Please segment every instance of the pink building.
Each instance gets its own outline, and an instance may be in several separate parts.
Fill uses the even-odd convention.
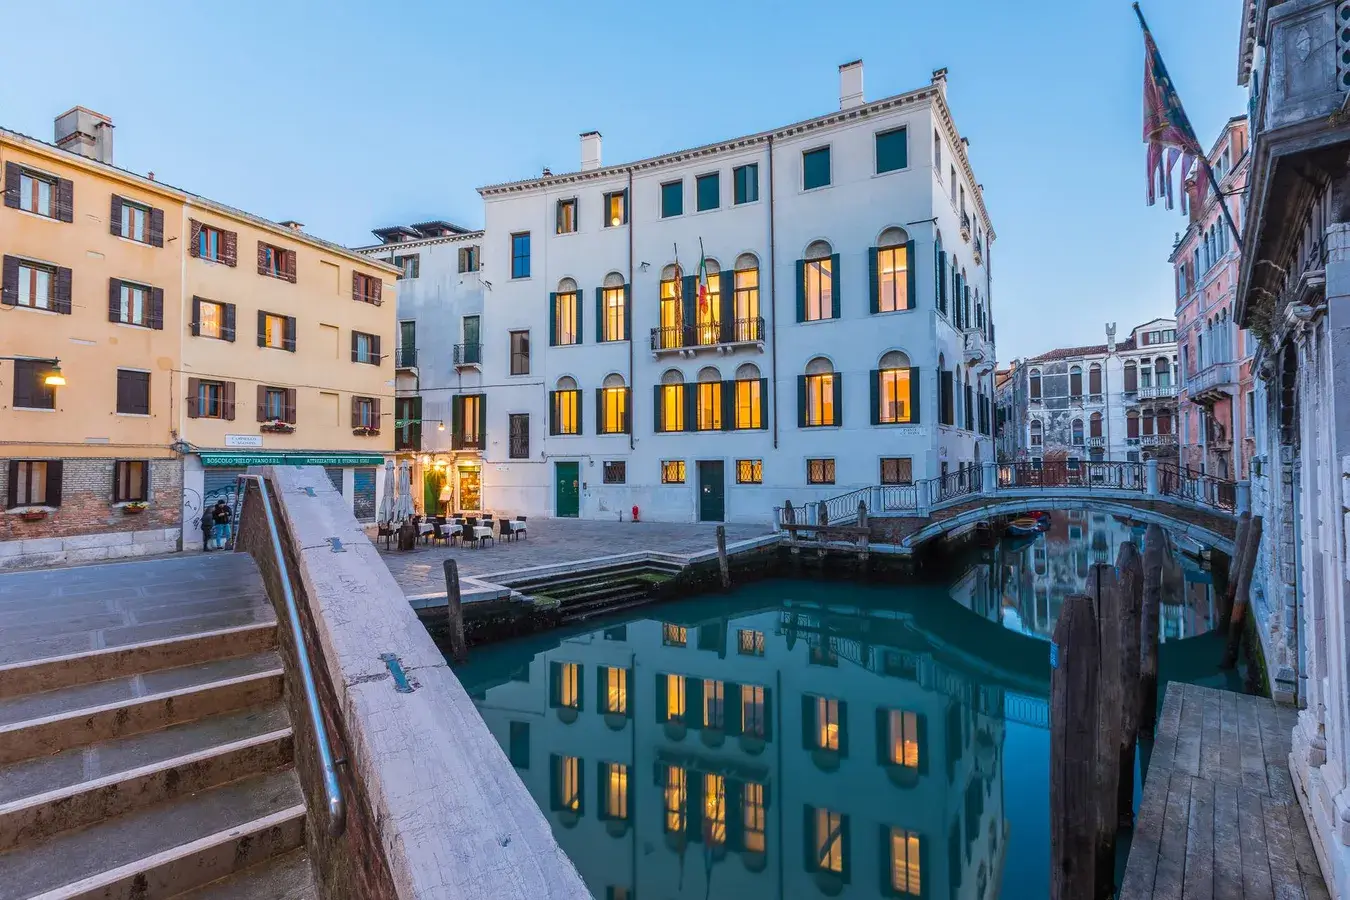
[[[1170,258],[1175,270],[1177,294],[1176,316],[1181,386],[1179,397],[1179,449],[1181,465],[1227,479],[1245,480],[1254,450],[1253,435],[1254,403],[1251,358],[1256,343],[1235,324],[1233,309],[1241,255],[1220,209],[1219,200],[1212,189],[1206,189],[1202,203],[1192,205],[1189,225],[1176,244]],[[1249,162],[1248,123],[1246,115],[1231,118],[1208,155],[1231,215],[1241,229]],[[1208,185],[1208,179],[1198,170],[1190,175]]]

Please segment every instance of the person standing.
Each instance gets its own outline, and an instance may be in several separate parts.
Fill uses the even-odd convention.
[[[224,549],[228,547],[231,534],[231,528],[232,510],[223,498],[218,500],[211,513],[211,518],[213,525],[213,532],[212,541],[215,549]]]

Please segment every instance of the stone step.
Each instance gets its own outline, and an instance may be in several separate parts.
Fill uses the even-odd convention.
[[[20,794],[0,805],[0,852],[136,810],[245,777],[279,769],[293,764],[293,737],[283,705],[276,703],[260,708],[215,717],[146,734],[109,741],[0,769],[0,792]]]
[[[509,586],[522,594],[543,593],[553,594],[552,589],[580,583],[585,583],[604,578],[613,578],[637,575],[646,572],[655,572],[663,574],[674,574],[679,572],[680,568],[672,564],[657,562],[635,562],[601,567],[575,573],[565,573],[554,576],[544,576],[511,582]]]
[[[644,593],[654,586],[647,582],[634,578],[606,579],[569,588],[562,591],[550,590],[544,593],[559,600],[564,610],[593,601],[601,601],[607,598],[629,594]]]
[[[46,900],[154,900],[171,897],[227,877],[303,845],[306,808],[298,777],[292,768],[235,781],[129,813],[0,855],[0,900],[37,897]]]
[[[593,600],[574,605],[568,605],[561,608],[561,618],[563,622],[578,622],[601,616],[605,616],[625,610],[649,604],[653,601],[644,591],[639,592],[620,594],[598,600]]]
[[[179,896],[174,900],[316,900],[320,895],[315,882],[311,861],[305,850],[300,849],[257,865],[237,874]]]
[[[283,671],[281,660],[273,650],[256,654],[195,664],[27,695],[0,701],[0,765],[204,718],[277,700],[281,696]]]

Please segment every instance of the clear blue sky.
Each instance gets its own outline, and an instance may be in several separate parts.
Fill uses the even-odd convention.
[[[617,163],[781,125],[837,109],[837,64],[862,56],[867,100],[922,86],[936,67],[949,67],[949,99],[996,226],[994,302],[1001,362],[1058,346],[1100,342],[1108,319],[1127,327],[1173,311],[1170,253],[1173,234],[1185,226],[1179,212],[1144,206],[1144,148],[1141,142],[1142,40],[1128,0],[1042,0],[1031,4],[975,0],[805,3],[692,0],[683,3],[413,2],[383,5],[351,2],[103,3],[43,0],[42,19],[59,25],[49,41],[8,42],[0,88],[0,124],[50,141],[53,116],[78,103],[114,118],[118,164],[273,219],[299,219],[317,236],[353,245],[369,243],[371,227],[435,218],[481,226],[480,185],[578,167],[578,132],[602,130],[606,162]],[[1207,147],[1228,117],[1245,111],[1244,93],[1235,84],[1240,0],[1144,0],[1145,12],[1200,138]]]

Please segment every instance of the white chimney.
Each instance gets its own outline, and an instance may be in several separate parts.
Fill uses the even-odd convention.
[[[601,135],[597,130],[580,134],[581,148],[581,170],[586,171],[601,168]]]
[[[848,109],[864,105],[863,82],[863,61],[859,59],[839,66],[840,92],[840,109]]]
[[[942,67],[932,71],[931,83],[939,89],[945,98],[948,71],[947,67]]]
[[[84,108],[77,106],[55,118],[55,142],[58,147],[105,163],[113,164],[113,125],[110,118]]]

